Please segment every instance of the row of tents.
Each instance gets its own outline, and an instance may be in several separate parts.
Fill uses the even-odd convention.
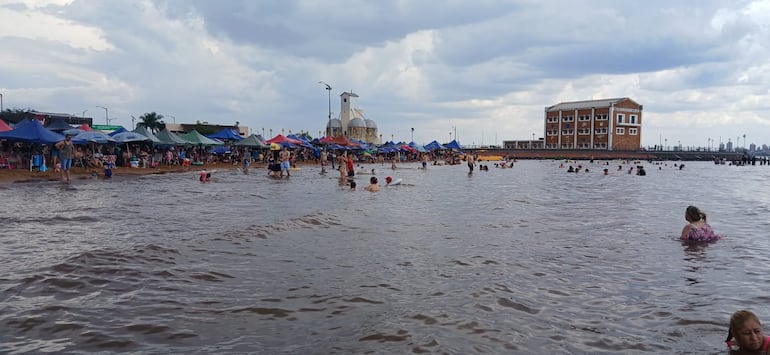
[[[279,134],[268,140],[254,134],[244,138],[231,129],[226,128],[209,135],[203,135],[194,130],[184,134],[176,134],[165,129],[155,134],[144,127],[138,127],[132,131],[121,128],[108,134],[90,129],[87,125],[74,128],[65,123],[57,125],[52,124],[45,128],[39,120],[32,119],[20,122],[12,128],[0,119],[0,140],[16,141],[47,145],[64,140],[65,133],[71,135],[74,144],[95,144],[144,142],[159,146],[203,146],[214,147],[215,152],[221,153],[227,150],[227,145],[260,149],[272,149],[305,147],[316,150],[320,147],[324,147],[328,150],[362,150],[371,154],[378,153],[410,152],[414,153],[441,150],[462,150],[462,146],[455,140],[443,145],[435,141],[423,146],[413,142],[407,143],[387,142],[381,145],[374,145],[342,136],[317,138],[310,140],[302,136],[292,135],[285,136]]]

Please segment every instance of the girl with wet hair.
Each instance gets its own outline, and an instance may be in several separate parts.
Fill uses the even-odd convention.
[[[762,354],[768,354],[768,349],[770,346],[770,337],[764,336],[759,319],[753,312],[746,310],[741,310],[734,313],[731,317],[726,344],[730,350],[739,350],[743,352],[749,351],[753,353]]]
[[[706,214],[701,211],[695,206],[688,206],[685,213],[685,218],[688,223],[682,230],[680,239],[684,241],[705,242],[710,242],[718,240],[722,238],[721,236],[715,234],[711,226],[706,221]]]
[[[706,214],[701,211],[695,206],[692,206],[692,205],[687,207],[686,211],[686,215],[685,217],[688,222],[696,222],[701,220],[706,221]]]

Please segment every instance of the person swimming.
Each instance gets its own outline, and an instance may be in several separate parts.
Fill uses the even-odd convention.
[[[688,223],[682,230],[680,239],[684,241],[709,242],[718,240],[722,238],[720,235],[715,234],[711,226],[706,222],[706,214],[694,206],[688,206],[686,209],[685,218]]]
[[[759,319],[753,312],[746,310],[741,310],[736,312],[731,316],[726,343],[729,350],[738,350],[742,352],[749,352],[754,353],[767,354],[770,347],[770,337],[766,337],[763,332]]]

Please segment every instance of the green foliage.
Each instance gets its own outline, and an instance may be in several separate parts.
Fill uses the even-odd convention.
[[[146,113],[139,117],[142,121],[137,124],[137,127],[144,127],[148,129],[153,133],[156,133],[160,131],[165,128],[165,124],[163,120],[163,115],[159,114],[155,112],[149,112],[151,113]]]

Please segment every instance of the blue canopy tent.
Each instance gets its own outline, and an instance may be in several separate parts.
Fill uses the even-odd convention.
[[[435,140],[425,145],[424,148],[429,151],[442,150],[446,149],[446,148]]]
[[[108,134],[109,136],[113,137],[120,133],[127,132],[129,131],[125,128],[121,126],[120,128]]]
[[[47,129],[51,131],[58,132],[74,128],[65,122],[63,118],[57,117],[53,119],[52,119],[46,127]]]
[[[242,137],[233,130],[228,128],[224,128],[218,132],[211,134],[205,135],[205,137],[210,138],[222,140],[230,140],[239,141],[243,139],[243,137]]]
[[[453,149],[462,150],[462,146],[455,140],[452,140],[452,141],[444,145],[447,149]]]
[[[5,139],[11,141],[17,141],[41,144],[53,144],[58,142],[64,140],[64,136],[60,134],[51,131],[43,127],[40,121],[35,119],[36,120],[27,121],[16,125],[14,129],[9,131],[0,132],[0,139]]]

